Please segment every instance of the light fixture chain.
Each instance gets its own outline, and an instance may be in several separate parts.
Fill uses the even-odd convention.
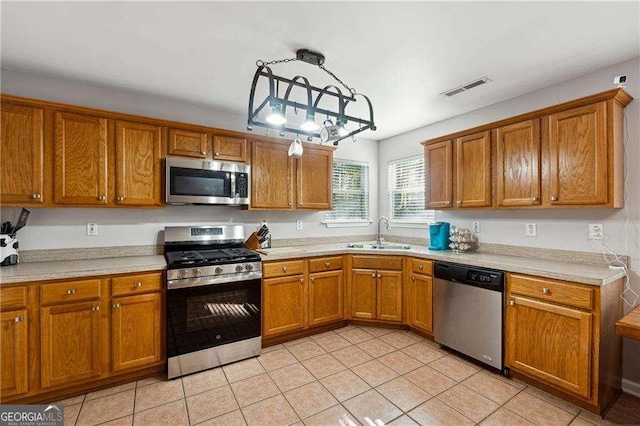
[[[356,95],[356,91],[355,89],[348,86],[341,80],[332,72],[322,65],[318,65],[319,69],[320,68],[331,76],[338,82],[348,90],[352,95]]]
[[[299,60],[296,58],[285,58],[287,59],[275,60],[269,62],[265,62],[261,60],[257,60],[256,62],[256,66],[260,67],[260,66],[277,64],[280,63],[284,63],[296,61]]]

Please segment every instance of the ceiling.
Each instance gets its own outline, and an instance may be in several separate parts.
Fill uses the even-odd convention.
[[[1,67],[6,69],[40,73],[179,99],[245,115],[250,85],[258,58],[265,61],[294,57],[297,48],[310,48],[326,55],[325,67],[372,100],[378,130],[362,135],[379,140],[510,98],[640,56],[640,2],[199,2],[1,2]],[[314,66],[299,62],[272,66],[274,73],[290,78],[302,73],[317,87],[333,83],[330,77]],[[493,82],[448,99],[438,94],[484,76],[491,78]]]

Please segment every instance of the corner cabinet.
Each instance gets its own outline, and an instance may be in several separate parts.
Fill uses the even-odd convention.
[[[352,268],[349,289],[351,296],[351,318],[401,322],[403,318],[403,301],[402,297],[403,291],[403,258],[387,256],[361,256],[353,255],[351,259]]]
[[[425,172],[426,178],[425,205],[426,209],[461,208],[556,208],[599,207],[620,208],[624,206],[624,161],[623,122],[624,108],[633,100],[622,88],[601,93],[423,142],[425,149]]]
[[[295,159],[288,156],[289,142],[251,141],[251,171],[252,175],[251,198],[250,208],[260,210],[332,210],[332,184],[333,148],[308,144],[304,144],[304,151],[301,158]]]
[[[507,297],[505,343],[505,363],[516,377],[530,378],[579,404],[599,413],[606,409],[615,397],[620,386],[621,368],[621,339],[615,335],[615,322],[622,314],[622,307],[619,295],[622,289],[622,280],[601,287],[584,285],[562,281],[510,273],[507,276]]]

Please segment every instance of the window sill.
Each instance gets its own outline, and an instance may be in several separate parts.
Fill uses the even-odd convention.
[[[321,222],[328,228],[336,228],[357,227],[363,227],[368,226],[373,222],[368,220],[337,220],[333,221],[325,221]]]
[[[435,223],[433,222],[420,222],[394,221],[390,221],[391,228],[395,227],[400,228],[409,228],[428,229],[431,223]]]

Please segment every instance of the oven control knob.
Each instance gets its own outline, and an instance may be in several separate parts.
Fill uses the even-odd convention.
[[[242,272],[244,269],[245,268],[241,265],[237,265],[236,268],[236,272]]]
[[[217,274],[221,274],[223,272],[223,268],[219,266],[215,268],[214,272]]]
[[[186,277],[187,273],[187,271],[183,269],[184,270],[180,270],[179,273],[181,277]]]
[[[246,270],[249,271],[253,270],[253,265],[251,264],[247,264],[245,267]]]
[[[197,268],[193,270],[193,275],[197,277],[198,276],[200,275],[201,271],[199,268]]]

